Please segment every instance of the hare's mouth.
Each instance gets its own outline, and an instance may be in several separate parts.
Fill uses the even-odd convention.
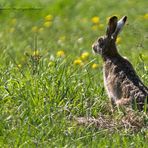
[[[92,47],[92,52],[95,54],[99,54],[99,49],[97,45],[93,44]]]
[[[93,52],[97,53],[97,46],[96,45],[92,45],[92,48]]]
[[[92,48],[92,52],[95,54],[102,54],[102,52],[101,48],[97,47],[99,46],[93,45]]]

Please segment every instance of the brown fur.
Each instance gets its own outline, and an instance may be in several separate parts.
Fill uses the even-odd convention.
[[[107,29],[106,36],[101,37],[93,44],[93,48],[94,52],[98,53],[102,56],[104,63],[103,70],[104,68],[104,82],[108,95],[112,102],[112,103],[118,105],[116,106],[129,105],[135,107],[136,105],[139,110],[143,110],[144,105],[148,100],[147,101],[148,93],[148,88],[143,84],[138,76],[135,71],[132,65],[128,60],[124,58],[119,54],[117,49],[116,46],[116,39],[118,34],[122,28],[125,23],[127,17],[123,17],[122,19],[117,22],[117,17],[113,16],[115,17],[110,18],[108,25],[109,25]],[[116,34],[115,30],[119,30]]]

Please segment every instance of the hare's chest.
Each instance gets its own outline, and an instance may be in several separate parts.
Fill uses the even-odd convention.
[[[104,68],[103,73],[104,81],[104,85],[108,95],[111,100],[112,98],[115,102],[115,100],[120,99],[121,95],[121,93],[120,86],[118,85],[120,85],[117,80],[115,76],[113,75],[111,74],[113,73],[106,73],[107,69]]]
[[[105,71],[104,69],[103,75],[104,81],[104,85],[108,95],[110,99],[116,98],[115,97],[115,96],[112,90],[112,86],[111,83],[112,83],[110,79],[108,78],[110,77],[106,77],[105,72]]]

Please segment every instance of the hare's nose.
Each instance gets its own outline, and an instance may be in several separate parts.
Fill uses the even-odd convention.
[[[97,46],[93,44],[92,47],[92,48],[96,53],[97,51]]]

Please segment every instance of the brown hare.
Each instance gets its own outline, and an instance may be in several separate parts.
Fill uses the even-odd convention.
[[[113,105],[122,106],[128,105],[131,107],[136,108],[141,111],[144,107],[144,104],[147,104],[148,100],[148,89],[142,82],[136,73],[131,63],[126,59],[119,54],[116,46],[116,42],[117,36],[122,29],[127,19],[127,16],[122,17],[118,22],[118,17],[114,16],[109,19],[108,27],[107,28],[106,35],[98,38],[98,39],[92,46],[94,52],[99,54],[102,56],[104,63],[103,67],[104,77],[104,84],[107,91],[107,93]]]

